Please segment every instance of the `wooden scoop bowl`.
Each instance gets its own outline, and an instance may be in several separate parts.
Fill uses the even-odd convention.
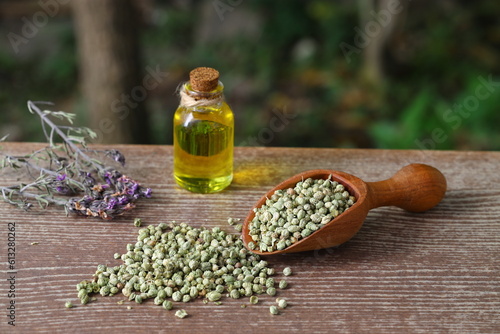
[[[331,175],[333,180],[342,184],[356,199],[354,205],[324,226],[307,237],[300,240],[281,251],[265,252],[255,251],[251,252],[261,255],[270,255],[306,251],[337,246],[351,239],[361,227],[370,209],[385,206],[396,206],[412,212],[421,212],[430,209],[438,204],[443,198],[447,188],[446,179],[440,171],[433,167],[423,164],[410,164],[401,169],[389,179],[377,182],[366,182],[353,175],[338,171],[320,169],[307,171],[296,175],[284,181],[265,194],[256,204],[254,208],[259,208],[279,189],[293,188],[299,182],[308,178],[319,179],[326,179]],[[242,234],[244,244],[248,249],[248,243],[253,241],[249,233],[250,224],[255,215],[253,208],[243,223]]]

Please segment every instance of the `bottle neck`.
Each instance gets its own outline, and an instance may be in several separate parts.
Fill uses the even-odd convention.
[[[197,100],[205,99],[207,100],[211,100],[216,99],[221,97],[223,93],[224,85],[219,80],[217,87],[213,90],[208,92],[204,91],[198,91],[194,89],[193,88],[190,83],[191,82],[186,82],[183,86],[183,88],[186,92],[188,94],[192,97]]]
[[[185,83],[182,87],[180,91],[180,106],[183,107],[190,108],[214,106],[216,107],[221,105],[224,101],[223,90],[224,87],[220,80],[218,86],[213,91],[207,92],[203,92],[197,91],[193,89],[189,82]]]

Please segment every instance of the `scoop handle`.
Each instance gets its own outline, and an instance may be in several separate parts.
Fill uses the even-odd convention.
[[[425,211],[435,206],[441,201],[445,194],[447,187],[446,179],[442,173],[434,167],[423,164],[410,164],[401,169],[389,179],[377,182],[367,182],[370,201],[370,208],[375,208],[383,206],[396,206],[412,212],[420,212]]]

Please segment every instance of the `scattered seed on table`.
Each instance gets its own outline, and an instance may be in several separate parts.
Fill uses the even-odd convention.
[[[175,312],[175,316],[182,319],[183,318],[185,318],[188,314],[184,309],[180,309]]]
[[[169,225],[162,223],[156,226],[143,226],[138,230],[137,242],[126,245],[126,252],[113,254],[114,258],[122,260],[122,264],[115,266],[98,265],[93,280],[79,282],[76,287],[80,301],[84,304],[96,299],[91,294],[101,293],[105,297],[121,292],[129,300],[141,303],[150,298],[154,300],[153,304],[172,309],[172,301],[168,300],[188,302],[202,297],[203,303],[214,302],[214,306],[222,304],[221,299],[223,295],[232,298],[250,297],[250,304],[258,303],[257,294],[267,293],[275,296],[277,287],[273,277],[275,269],[269,267],[268,262],[245,248],[240,236],[226,233],[218,227],[209,229],[192,227],[185,223]],[[126,309],[133,309],[130,305]]]
[[[227,221],[229,225],[233,225],[237,222],[241,220],[242,219],[236,218],[228,218],[228,220]]]
[[[278,302],[278,307],[282,309],[285,309],[287,306],[288,305],[286,300],[284,299],[280,299]]]
[[[139,227],[142,225],[142,220],[139,218],[135,218],[134,221],[134,226]]]

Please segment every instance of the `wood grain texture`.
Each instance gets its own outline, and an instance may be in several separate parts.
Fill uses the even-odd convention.
[[[24,213],[5,203],[0,202],[0,298],[1,302],[0,333],[63,333],[123,332],[128,333],[228,333],[232,332],[273,333],[277,332],[360,333],[500,333],[500,173],[500,152],[473,152],[262,148],[235,148],[235,180],[226,191],[211,195],[192,194],[177,187],[172,177],[172,148],[167,146],[118,146],[127,156],[127,174],[154,190],[153,198],[139,202],[137,209],[129,215],[110,221],[65,216],[60,209],[54,208],[42,213]],[[262,295],[259,304],[241,308],[248,300],[224,299],[221,306],[203,304],[201,300],[174,306],[184,308],[190,315],[184,319],[175,318],[174,310],[166,311],[149,301],[140,305],[129,302],[118,306],[119,296],[99,297],[97,301],[81,307],[77,302],[75,284],[91,277],[98,264],[120,264],[112,258],[115,252],[123,252],[127,243],[135,242],[137,228],[132,225],[133,217],[141,217],[146,224],[175,221],[189,223],[195,226],[219,226],[231,232],[227,217],[244,218],[258,199],[273,186],[291,176],[310,169],[332,169],[347,172],[369,182],[388,178],[403,166],[413,162],[429,164],[442,171],[448,182],[447,194],[439,205],[424,213],[411,213],[395,207],[372,209],[356,236],[340,247],[302,253],[271,256],[267,259],[279,273],[286,265],[292,267],[294,274],[288,278],[289,288],[278,293],[289,300],[289,307],[277,316],[269,315],[269,308],[275,298]],[[7,325],[7,222],[16,221],[16,328]],[[2,151],[12,153],[26,153],[38,147],[34,144],[2,143]],[[0,170],[0,184],[9,185],[16,181],[17,175]],[[67,310],[63,303],[72,300],[78,306]]]

